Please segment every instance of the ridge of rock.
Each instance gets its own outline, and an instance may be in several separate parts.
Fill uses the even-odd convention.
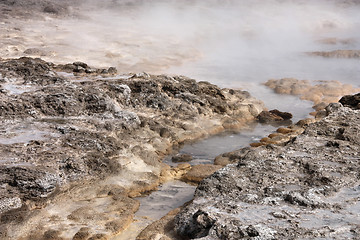
[[[336,108],[328,108],[330,115],[319,121],[311,124],[305,129],[304,133],[291,140],[283,146],[269,145],[231,153],[236,160],[234,164],[229,164],[201,182],[197,188],[193,202],[184,208],[175,218],[175,228],[178,234],[184,237],[195,239],[289,239],[307,238],[355,239],[360,237],[360,221],[358,200],[360,196],[359,157],[360,147],[360,112],[338,104]]]

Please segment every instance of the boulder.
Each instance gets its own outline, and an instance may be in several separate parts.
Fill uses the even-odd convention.
[[[358,93],[354,95],[347,95],[342,97],[339,101],[342,105],[355,109],[360,109],[360,93]]]
[[[185,181],[194,183],[198,183],[202,181],[205,178],[209,176],[221,168],[222,168],[222,166],[209,164],[200,164],[194,166],[184,175],[182,179]]]
[[[275,110],[267,111],[262,111],[257,117],[260,123],[266,123],[277,122],[282,121],[289,120],[293,117],[291,113],[286,112],[282,112],[276,109]]]

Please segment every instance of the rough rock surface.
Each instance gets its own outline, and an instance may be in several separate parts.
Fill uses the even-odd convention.
[[[69,9],[71,1],[67,0],[56,1],[46,0],[2,0],[0,3],[0,19],[7,19],[11,17],[18,17],[22,18],[35,17],[40,14],[64,15],[69,13]]]
[[[166,240],[182,239],[174,230],[174,217],[179,213],[180,209],[181,208],[176,208],[168,213],[167,215],[163,217],[159,220],[154,222],[148,226],[137,236],[136,240],[153,240],[157,239]]]
[[[124,75],[116,75],[115,69],[97,69],[80,62],[64,65],[56,65],[39,59],[21,58],[0,61],[0,113],[1,119],[0,156],[0,225],[1,239],[15,239],[28,236],[28,239],[46,238],[51,235],[67,239],[86,233],[91,237],[108,236],[117,233],[126,227],[138,205],[137,201],[127,198],[156,188],[161,181],[164,167],[161,159],[175,146],[189,140],[194,140],[223,130],[232,126],[229,122],[235,122],[239,125],[243,125],[252,120],[263,110],[262,103],[250,97],[246,91],[222,89],[207,82],[197,82],[192,79],[180,76],[150,75],[145,73]],[[117,199],[122,199],[122,206]],[[115,194],[113,189],[119,189]],[[83,227],[89,228],[86,232]]]
[[[289,120],[293,117],[291,113],[286,112],[282,112],[276,109],[268,111],[262,111],[257,117],[260,123],[270,123],[282,121]]]
[[[209,164],[200,164],[192,167],[182,178],[184,181],[194,183],[198,183],[200,182],[205,178],[209,176],[221,168],[221,166]]]
[[[355,239],[360,238],[360,207],[359,202],[360,192],[359,157],[360,147],[360,112],[346,107],[336,106],[328,107],[329,115],[320,121],[311,124],[305,129],[304,133],[294,138],[283,146],[269,145],[256,148],[236,151],[230,154],[235,163],[226,166],[201,182],[196,191],[194,201],[180,212],[175,219],[176,232],[185,238],[218,239]]]
[[[360,93],[353,95],[347,95],[341,98],[339,101],[342,105],[355,109],[360,109]]]

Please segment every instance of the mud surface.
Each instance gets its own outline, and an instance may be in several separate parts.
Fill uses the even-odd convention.
[[[43,237],[51,233],[66,240],[77,234],[86,234],[90,236],[108,236],[123,230],[131,221],[133,213],[137,210],[138,202],[127,197],[137,196],[142,192],[154,189],[162,180],[164,175],[170,168],[165,168],[161,160],[176,145],[222,131],[227,128],[237,129],[253,119],[262,109],[262,103],[254,99],[246,92],[238,90],[221,89],[207,82],[197,82],[192,79],[180,76],[151,75],[144,73],[117,76],[115,68],[97,69],[80,62],[64,65],[57,65],[37,59],[23,58],[12,60],[1,60],[0,65],[1,98],[0,109],[2,135],[0,140],[1,158],[0,162],[1,182],[1,230],[3,238],[14,239],[27,236],[31,239]],[[12,89],[25,89],[25,91],[16,91]]]
[[[195,198],[193,202],[182,210],[175,218],[175,231],[183,237],[207,239],[338,239],[359,239],[359,206],[358,201],[360,196],[359,185],[359,152],[360,140],[359,136],[360,116],[359,111],[344,107],[338,104],[333,104],[327,108],[329,115],[322,120],[309,125],[302,134],[282,145],[269,145],[252,149],[244,149],[230,153],[231,157],[236,160],[234,164],[228,165],[200,183],[195,193]],[[352,103],[355,98],[351,98],[346,104]]]

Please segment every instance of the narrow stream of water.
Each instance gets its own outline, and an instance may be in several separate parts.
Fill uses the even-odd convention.
[[[250,143],[258,141],[270,133],[274,131],[277,127],[269,125],[266,125],[254,123],[249,125],[248,129],[244,129],[239,132],[234,132],[229,131],[218,134],[202,140],[197,142],[187,144],[182,147],[179,151],[180,154],[188,154],[192,155],[193,159],[189,162],[191,165],[204,164],[212,164],[215,157],[223,153],[230,152],[244,147],[249,146]],[[171,161],[172,155],[165,157],[164,162],[171,166],[175,166],[178,164]]]
[[[170,181],[159,187],[158,191],[151,192],[148,196],[137,198],[140,202],[140,207],[138,211],[135,215],[134,221],[129,228],[119,235],[113,238],[113,240],[124,240],[135,239],[138,234],[148,225],[164,216],[170,211],[181,206],[188,201],[192,200],[196,187],[180,181]],[[263,137],[274,131],[278,126],[265,125],[254,123],[249,125],[249,127],[240,131],[224,132],[193,143],[185,144],[179,151],[180,154],[190,154],[194,158],[189,163],[192,165],[213,163],[214,158],[220,154],[232,151],[249,146],[250,143],[258,141]],[[164,160],[164,162],[171,166],[175,166],[179,163],[173,163],[171,160],[172,155],[168,155]]]

